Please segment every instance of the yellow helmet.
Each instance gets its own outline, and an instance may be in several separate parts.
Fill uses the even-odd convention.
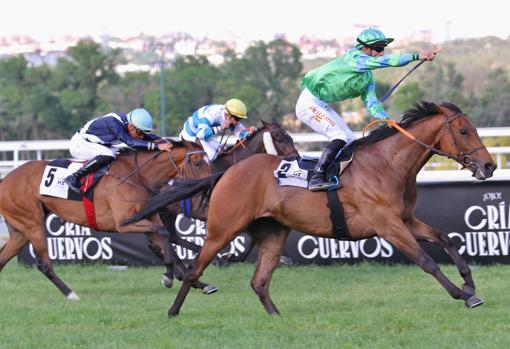
[[[225,104],[226,109],[230,114],[243,119],[247,119],[247,108],[246,106],[241,100],[233,98],[233,99],[228,100]]]

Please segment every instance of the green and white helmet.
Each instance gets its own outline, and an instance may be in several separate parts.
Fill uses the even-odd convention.
[[[395,40],[392,38],[387,38],[380,30],[373,28],[369,28],[362,31],[360,35],[357,37],[357,41],[356,48],[360,49],[365,46],[381,42],[387,45]]]

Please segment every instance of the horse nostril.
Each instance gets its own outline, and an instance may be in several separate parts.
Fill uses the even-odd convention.
[[[492,174],[494,170],[495,170],[497,166],[495,164],[491,163],[486,163],[484,167],[485,171],[488,173]]]

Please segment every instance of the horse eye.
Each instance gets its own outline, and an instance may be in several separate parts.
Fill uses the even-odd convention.
[[[196,167],[199,167],[200,166],[200,162],[198,161],[194,161],[193,165]]]
[[[459,133],[462,135],[466,135],[467,134],[467,130],[465,129],[460,129]]]

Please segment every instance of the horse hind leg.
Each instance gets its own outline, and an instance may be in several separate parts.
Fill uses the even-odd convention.
[[[222,248],[223,248],[239,234],[239,232],[235,233],[225,234],[223,228],[214,229],[216,228],[209,226],[207,238],[201,250],[197,256],[196,261],[190,271],[187,272],[184,278],[180,289],[172,305],[168,311],[168,316],[177,316],[189,292],[190,288],[197,283],[203,272],[216,256]]]
[[[36,257],[36,266],[69,300],[79,300],[79,296],[71,289],[57,276],[55,272],[51,261],[49,257],[48,252],[46,238],[41,228],[39,232],[33,235],[38,236],[30,240],[33,246]]]
[[[0,271],[2,271],[6,264],[15,256],[19,253],[24,246],[28,243],[28,239],[20,232],[6,222],[8,229],[9,233],[9,237],[5,244],[4,244],[0,250]]]
[[[460,274],[464,281],[462,288],[465,292],[475,295],[475,286],[470,267],[464,259],[460,255],[455,245],[450,237],[445,233],[433,228],[414,217],[407,224],[411,232],[417,239],[437,244],[443,248],[448,254],[456,266]]]
[[[251,281],[251,287],[258,296],[261,302],[268,314],[280,314],[272,300],[269,293],[269,288],[273,272],[279,264],[282,253],[290,230],[273,220],[269,221],[265,220],[261,220],[252,224],[249,229],[250,234],[258,247],[258,259],[256,268]]]

